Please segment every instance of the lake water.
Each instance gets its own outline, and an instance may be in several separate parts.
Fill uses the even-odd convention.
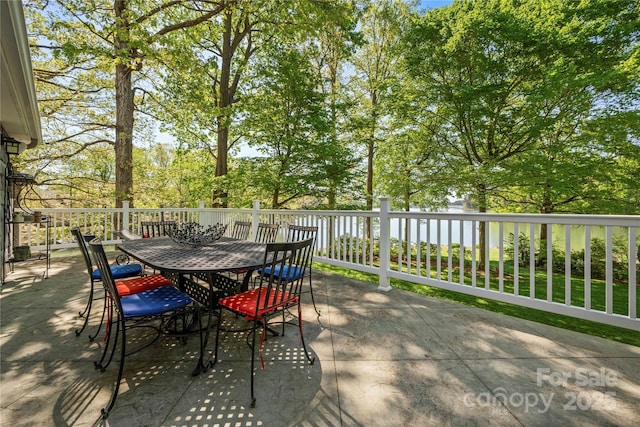
[[[476,244],[479,240],[479,223],[470,221],[463,221],[461,229],[459,220],[439,220],[435,219],[427,220],[419,220],[412,219],[410,223],[410,238],[412,243],[416,243],[419,235],[421,243],[428,241],[433,244],[449,245],[449,231],[451,235],[451,243],[461,243],[461,235],[463,245],[468,247],[472,246],[472,238],[475,233]],[[585,246],[585,226],[570,226],[569,234],[571,245],[571,250],[582,250]],[[555,247],[564,248],[566,237],[565,225],[552,225],[552,240]],[[499,223],[489,223],[489,245],[493,248],[499,247],[500,240]],[[404,235],[405,221],[395,218],[391,219],[391,237],[397,239],[400,235]],[[606,236],[605,227],[591,226],[591,241],[598,239],[604,240]],[[503,241],[514,232],[514,223],[503,223]],[[627,228],[614,227],[613,231],[614,237],[627,238]],[[529,224],[518,224],[518,232],[530,238],[530,229]],[[536,224],[534,228],[535,238],[539,240],[540,225]],[[463,209],[455,208],[450,208],[445,212],[454,213],[462,213]],[[440,230],[440,237],[438,237],[438,222]],[[451,231],[448,230],[451,223]]]

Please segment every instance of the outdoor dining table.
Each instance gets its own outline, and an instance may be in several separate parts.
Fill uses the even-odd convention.
[[[235,239],[224,237],[212,244],[198,247],[186,247],[167,237],[128,240],[115,244],[119,250],[149,267],[159,271],[170,279],[180,289],[186,292],[199,303],[208,307],[208,317],[203,348],[207,345],[212,320],[219,296],[247,290],[252,271],[263,265],[266,245],[252,241]],[[243,282],[237,281],[222,273],[239,270],[247,270]],[[209,366],[203,362],[203,354],[200,354],[198,364],[192,374],[197,375]]]

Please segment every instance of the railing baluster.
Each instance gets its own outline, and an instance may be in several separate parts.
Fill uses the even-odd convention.
[[[471,235],[472,242],[471,247],[472,245],[472,265],[471,269],[472,281],[472,287],[475,288],[477,287],[477,251],[476,230],[478,226],[477,222],[474,220],[472,223],[472,237]]]
[[[416,274],[418,277],[422,277],[422,270],[421,266],[422,262],[422,239],[421,241],[422,223],[419,217],[416,221]]]
[[[637,319],[637,308],[636,299],[638,278],[636,272],[637,269],[635,260],[637,255],[639,263],[640,261],[640,243],[636,243],[636,229],[630,226],[628,243],[629,251],[628,250],[629,267],[628,274],[629,278],[628,282],[629,292],[629,301],[628,303],[629,307],[628,314],[631,319]],[[638,252],[636,252],[636,248],[638,248]]]
[[[536,261],[535,240],[535,224],[531,222],[529,231],[530,233],[530,293],[530,298],[535,300],[535,265]]]
[[[490,257],[490,222],[485,222],[485,261],[484,265],[485,273],[485,290],[490,290],[490,261],[489,263]]]
[[[613,314],[613,245],[613,232],[611,226],[606,226],[606,251],[605,249],[606,256],[606,308],[605,310],[607,314]]]
[[[465,285],[465,250],[464,239],[465,235],[464,230],[464,220],[458,220],[459,228],[458,235],[459,233],[459,243],[460,247],[459,264],[460,274],[459,281],[460,285]]]
[[[584,276],[585,296],[584,294],[585,304],[585,310],[591,310],[591,226],[587,225],[585,229],[585,243],[584,266],[585,271]]]
[[[514,272],[513,277],[514,285],[514,292],[513,290],[514,295],[520,295],[519,288],[519,226],[518,222],[513,224],[514,228],[514,249],[513,266]]]
[[[499,292],[502,293],[504,292],[504,224],[501,220],[498,224],[499,229],[498,236],[498,245],[499,251],[498,270]]]
[[[553,268],[552,236],[552,227],[547,223],[546,234],[546,249],[547,257],[546,255],[547,277],[547,292],[546,296],[547,302],[552,302],[553,298]]]
[[[431,220],[427,219],[426,225],[427,227],[426,232],[427,250],[426,267],[425,276],[429,278],[430,278],[431,274]]]
[[[565,305],[569,306],[572,304],[571,300],[572,296],[571,291],[571,277],[572,273],[571,264],[571,236],[570,234],[571,230],[569,225],[565,225],[565,297]]]
[[[438,218],[436,226],[437,239],[436,248],[436,272],[437,280],[441,280],[441,251],[442,243],[441,232],[442,234],[441,227],[441,220]]]
[[[447,253],[448,257],[448,281],[451,282],[453,281],[453,252],[452,229],[452,220],[448,218],[447,223],[447,239],[448,249]]]

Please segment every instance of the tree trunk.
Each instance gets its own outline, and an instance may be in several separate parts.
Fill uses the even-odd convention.
[[[215,176],[218,177],[226,176],[228,172],[228,161],[227,157],[229,128],[226,123],[226,117],[220,116],[216,119],[218,120],[217,141],[217,150],[216,169]],[[224,208],[228,207],[228,191],[225,184],[217,184],[222,185],[226,187],[218,187],[214,189],[213,198],[213,206],[216,207]]]
[[[546,250],[547,244],[547,236],[548,224],[540,224],[540,243],[539,248],[538,255],[536,259],[536,266],[540,267],[544,265],[547,258],[547,254]],[[545,190],[543,194],[543,199],[541,209],[541,213],[546,214],[551,214],[555,211],[551,197],[550,190],[550,186],[547,184],[545,184]]]
[[[132,138],[134,121],[134,101],[131,77],[132,71],[127,62],[119,61],[116,65],[115,79],[116,99],[116,124],[115,147],[115,172],[116,176],[115,191],[116,207],[121,208],[125,200],[129,201],[131,206],[133,206]],[[129,33],[129,25],[127,20],[122,17],[126,10],[126,0],[115,0],[114,7],[116,18],[116,38],[115,43],[116,57],[122,58],[122,52],[130,50],[126,40]]]
[[[217,146],[216,177],[226,176],[228,172],[228,141],[229,137],[230,107],[232,103],[231,82],[232,40],[232,12],[226,11],[224,19],[224,23],[225,27],[223,35],[221,66],[219,108],[222,113],[217,118]],[[213,204],[216,206],[226,208],[228,205],[228,189],[222,180],[224,187],[215,189]]]
[[[478,244],[479,252],[479,260],[478,269],[480,270],[485,268],[485,263],[488,262],[486,255],[486,234],[487,230],[486,226],[486,222],[483,221],[479,223],[479,240]],[[482,184],[480,184],[477,189],[478,195],[478,209],[480,213],[487,213],[487,202],[486,187]]]
[[[368,142],[367,164],[366,201],[366,206],[369,211],[373,210],[373,161],[374,151],[373,142],[372,140]],[[371,218],[367,217],[366,220],[366,237],[370,242],[372,239],[372,223]]]
[[[375,151],[375,135],[377,124],[377,94],[375,90],[370,93],[371,100],[372,118],[369,139],[367,146],[367,172],[366,195],[367,210],[372,210],[373,206],[373,170]]]
[[[370,92],[371,99],[372,119],[369,140],[367,143],[367,161],[366,194],[366,206],[369,211],[373,210],[373,170],[375,151],[375,132],[377,124],[377,116],[376,112],[377,108],[377,95],[375,91]],[[371,220],[367,218],[366,233],[368,239],[372,240],[372,233]]]
[[[275,188],[273,193],[272,196],[271,209],[278,209],[279,207],[279,188]]]

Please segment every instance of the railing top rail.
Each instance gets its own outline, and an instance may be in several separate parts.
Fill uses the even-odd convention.
[[[41,211],[54,212],[60,212],[83,213],[87,212],[91,213],[112,212],[118,212],[124,210],[121,208],[42,208]],[[128,212],[178,212],[176,211],[195,212],[202,210],[198,208],[128,208]]]
[[[579,214],[555,214],[503,213],[455,212],[389,211],[388,215],[397,218],[434,218],[499,221],[507,218],[512,222],[537,223],[566,223],[571,224],[577,222],[590,225],[603,225],[603,222],[623,222],[629,226],[640,226],[640,215],[601,215]],[[260,209],[260,214],[285,215],[334,216],[354,216],[377,217],[381,214],[378,210],[294,210]],[[199,212],[250,213],[254,211],[250,208],[128,208],[128,212]],[[54,208],[41,210],[49,212],[71,212],[76,213],[89,212],[93,213],[123,211],[121,208]]]
[[[379,211],[355,210],[288,210],[276,209],[270,210],[264,209],[260,209],[260,214],[289,215],[298,215],[321,216],[356,216],[375,217],[379,217],[380,213]]]
[[[574,214],[525,214],[521,213],[515,214],[486,213],[464,212],[453,213],[449,212],[421,212],[391,211],[388,215],[393,218],[447,219],[462,220],[467,220],[524,223],[580,225],[612,225],[621,226],[640,227],[640,216],[626,215],[596,215]]]

